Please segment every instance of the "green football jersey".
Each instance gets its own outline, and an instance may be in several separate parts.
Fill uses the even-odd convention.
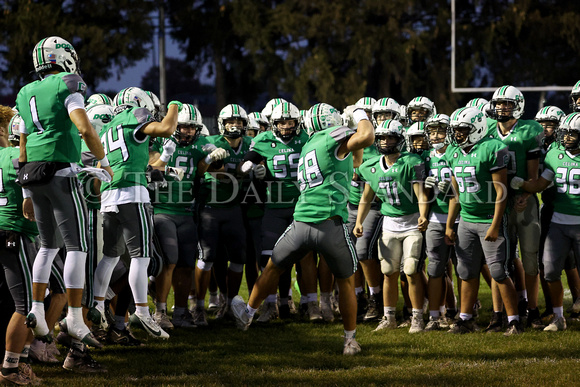
[[[149,136],[143,134],[139,131],[143,126],[155,121],[152,115],[147,109],[134,107],[122,111],[115,115],[112,121],[104,125],[99,136],[114,174],[112,182],[102,182],[101,191],[140,186],[147,187],[146,172],[149,159]]]
[[[566,215],[580,216],[580,155],[573,155],[561,148],[557,147],[552,147],[548,152],[545,159],[544,164],[545,171],[544,176],[547,171],[551,171],[551,173],[556,190],[553,201],[554,211]]]
[[[514,175],[526,180],[528,179],[527,160],[532,159],[536,159],[540,158],[541,139],[543,136],[543,128],[539,123],[533,120],[518,120],[510,132],[506,136],[502,135],[497,125],[498,124],[489,126],[488,133],[489,137],[495,138],[501,141],[508,146],[510,157],[510,161],[508,165],[508,183]]]
[[[549,206],[553,207],[557,189],[553,182],[550,186],[541,192],[541,199],[544,206]],[[550,150],[555,148],[561,151],[564,149],[558,141],[554,141],[546,150],[545,146],[541,148],[541,154],[539,168],[539,175],[541,176],[545,168],[545,159],[547,155]]]
[[[387,167],[384,156],[377,156],[367,161],[360,166],[359,171],[362,179],[369,184],[377,196],[382,201],[381,210],[381,214],[391,217],[400,217],[414,214],[419,212],[418,201],[413,188],[413,183],[417,182],[424,181],[426,176],[425,169],[425,164],[423,160],[419,155],[405,152],[403,152],[391,167]]]
[[[349,203],[358,206],[364,190],[364,184],[360,178],[359,169],[355,167],[353,177],[351,184],[349,194]],[[374,144],[363,150],[362,164],[363,163],[370,159],[380,155]]]
[[[86,85],[79,75],[64,72],[47,77],[42,80],[33,82],[23,87],[18,94],[16,102],[16,107],[21,115],[28,133],[26,147],[27,161],[39,161],[72,162],[76,163],[80,160],[81,144],[81,138],[78,130],[71,120],[64,102],[70,95],[78,92],[84,97],[86,90]]]
[[[267,169],[267,173],[264,180],[267,188],[267,195],[265,203],[266,207],[271,208],[289,208],[294,207],[300,194],[297,177],[298,162],[302,148],[309,138],[309,137],[303,129],[299,134],[295,136],[286,144],[271,131],[267,131],[260,134],[253,139],[251,143],[250,150],[259,153],[265,160]]]
[[[496,139],[485,137],[472,147],[469,153],[465,153],[459,146],[448,145],[445,156],[453,175],[456,178],[459,190],[459,201],[461,205],[460,215],[465,221],[473,223],[492,223],[495,209],[496,193],[493,183],[492,174],[508,166],[510,158],[508,147],[502,142]]]
[[[244,136],[237,150],[233,149],[223,135],[206,136],[207,141],[212,144],[229,152],[229,156],[223,159],[223,164],[226,171],[214,172],[206,172],[204,176],[204,181],[201,188],[202,191],[200,195],[204,199],[206,204],[212,207],[223,208],[232,207],[239,204],[246,193],[243,186],[244,178],[238,175],[237,170],[238,164],[243,160],[244,156],[250,148],[251,138]]]
[[[438,153],[435,149],[431,149],[425,159],[427,172],[428,176],[434,176],[439,181],[451,181],[452,173],[444,153]],[[447,195],[442,194],[436,186],[433,190],[434,200],[431,202],[430,211],[439,214],[448,214],[449,206],[449,199],[454,196],[452,190],[449,191]]]
[[[8,230],[22,233],[32,240],[38,235],[38,230],[36,224],[24,218],[22,210],[22,204],[23,200],[22,189],[16,182],[17,175],[15,165],[18,165],[19,152],[19,148],[11,147],[7,148],[0,148],[0,230]]]
[[[335,216],[340,216],[345,223],[348,217],[347,203],[349,195],[350,180],[352,180],[353,164],[352,153],[350,153],[342,160],[338,159],[336,154],[341,144],[355,132],[347,127],[335,126],[313,134],[304,146],[300,155],[298,167],[298,179],[300,183],[300,195],[294,213],[294,219],[301,222],[318,223]]]
[[[185,171],[183,179],[179,181],[170,176],[164,175],[168,185],[162,188],[160,187],[155,190],[152,200],[155,214],[186,215],[191,214],[190,210],[193,200],[193,189],[197,168],[199,161],[205,158],[206,153],[202,151],[202,147],[208,143],[205,137],[200,137],[192,144],[185,146],[177,145],[175,151],[167,164],[168,166],[181,168]],[[163,144],[157,140],[168,141],[175,141],[172,139],[164,139],[158,138],[155,142]]]

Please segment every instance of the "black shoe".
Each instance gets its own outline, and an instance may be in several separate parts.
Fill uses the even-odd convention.
[[[543,330],[546,326],[542,321],[540,317],[539,308],[534,308],[536,309],[531,309],[528,311],[527,326],[527,327],[531,327],[532,329],[539,330]]]
[[[290,307],[288,304],[281,304],[280,306],[279,304],[278,310],[279,318],[282,319],[289,319],[291,318],[291,314]]]
[[[494,312],[492,315],[490,322],[488,326],[484,331],[487,333],[500,332],[502,329],[502,313],[500,312]]]
[[[527,321],[528,315],[528,301],[524,299],[523,299],[518,302],[518,313],[520,320],[521,323],[525,325]]]
[[[365,322],[369,321],[373,321],[378,319],[382,317],[383,311],[383,300],[382,293],[380,293],[371,295],[368,301],[368,307],[364,319]]]
[[[366,293],[362,292],[357,295],[357,321],[362,321],[364,318],[366,314],[368,306],[369,303],[367,298]]]
[[[504,334],[504,336],[508,337],[514,335],[520,334],[523,333],[523,330],[521,322],[517,320],[512,320],[509,324],[508,328]]]
[[[118,344],[124,346],[142,346],[144,345],[141,341],[134,337],[130,331],[126,328],[121,330],[118,329],[113,326],[110,330],[107,337],[107,341],[112,344]]]
[[[460,319],[456,322],[452,328],[447,331],[448,333],[457,334],[462,334],[471,333],[475,332],[475,320],[472,318],[468,320],[464,320]]]

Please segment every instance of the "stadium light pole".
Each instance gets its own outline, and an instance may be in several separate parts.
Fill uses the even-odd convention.
[[[162,0],[159,3],[159,20],[158,41],[159,53],[158,51],[159,59],[159,96],[161,105],[161,109],[164,110],[167,102],[166,97],[166,60],[165,45],[165,24],[164,5],[164,1]]]

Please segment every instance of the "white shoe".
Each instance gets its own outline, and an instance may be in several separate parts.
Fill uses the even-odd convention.
[[[417,316],[412,316],[411,326],[409,330],[409,333],[416,333],[423,332],[425,329],[425,324],[423,319]]]
[[[94,336],[92,333],[82,320],[74,322],[69,318],[62,319],[61,327],[66,327],[66,332],[72,337],[77,339],[81,341],[87,345],[97,348],[102,348],[103,346]]]
[[[432,316],[431,315],[427,324],[424,329],[425,331],[429,331],[440,330],[441,328],[440,322],[440,318],[435,318]]]
[[[210,293],[208,307],[208,311],[211,312],[218,310],[218,309],[220,305],[220,300],[217,292],[215,293]]]
[[[252,316],[250,316],[246,310],[246,305],[244,301],[241,296],[237,295],[232,299],[231,309],[236,320],[236,324],[238,328],[244,331],[247,331],[252,321]]]
[[[572,306],[572,312],[575,313],[580,313],[580,296],[574,303]]]
[[[355,338],[346,339],[345,337],[343,351],[343,355],[354,355],[360,352],[361,352],[361,348]]]
[[[549,325],[544,328],[544,331],[549,332],[563,331],[567,329],[565,317],[554,317],[552,321]]]
[[[167,315],[165,310],[159,310],[161,311],[156,311],[153,317],[153,318],[162,329],[166,330],[170,329],[174,329],[174,326]]]
[[[256,322],[263,323],[268,323],[268,322],[277,318],[279,313],[278,310],[278,306],[276,302],[265,302],[262,308],[262,311]]]
[[[169,338],[169,334],[166,333],[157,323],[148,312],[144,317],[134,312],[129,318],[130,326],[136,325],[140,326],[152,336],[156,338],[167,339]]]
[[[375,330],[374,328],[374,332],[386,329],[396,329],[397,327],[396,319],[394,314],[389,314],[387,315],[382,317],[382,318],[379,324]]]
[[[325,302],[321,301],[320,306],[320,312],[325,322],[333,322],[335,318],[333,310],[330,302]]]

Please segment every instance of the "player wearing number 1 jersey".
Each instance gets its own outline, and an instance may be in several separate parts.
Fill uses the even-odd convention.
[[[285,270],[304,257],[307,252],[314,250],[323,255],[334,275],[339,287],[340,295],[340,309],[345,330],[343,354],[348,355],[356,354],[361,350],[355,338],[357,305],[354,289],[354,275],[357,265],[357,258],[353,243],[345,224],[348,214],[346,206],[353,165],[352,152],[358,152],[357,157],[362,157],[362,149],[372,144],[374,139],[373,127],[364,111],[353,106],[346,108],[346,114],[352,116],[357,125],[356,133],[350,128],[340,126],[341,118],[337,110],[326,104],[316,104],[307,113],[307,129],[311,137],[303,147],[299,162],[298,175],[301,193],[295,211],[294,220],[275,245],[271,259],[254,286],[247,307],[241,297],[235,297],[232,307],[240,328],[246,330],[249,326],[256,310],[264,298],[268,295],[280,276]]]
[[[480,272],[483,262],[487,263],[492,277],[498,284],[507,313],[510,326],[505,335],[517,334],[521,332],[519,321],[515,288],[508,275],[506,263],[507,258],[504,220],[507,192],[507,169],[509,154],[506,145],[497,139],[486,138],[486,124],[483,112],[473,106],[456,110],[451,116],[450,127],[454,143],[447,149],[446,156],[453,175],[452,181],[455,195],[449,202],[449,211],[446,228],[446,236],[448,243],[455,243],[458,263],[457,268],[458,275],[462,280],[460,321],[448,332],[455,333],[466,333],[475,331],[475,322],[473,318],[473,306],[478,294]],[[461,219],[456,233],[454,229],[455,221],[461,206]]]

